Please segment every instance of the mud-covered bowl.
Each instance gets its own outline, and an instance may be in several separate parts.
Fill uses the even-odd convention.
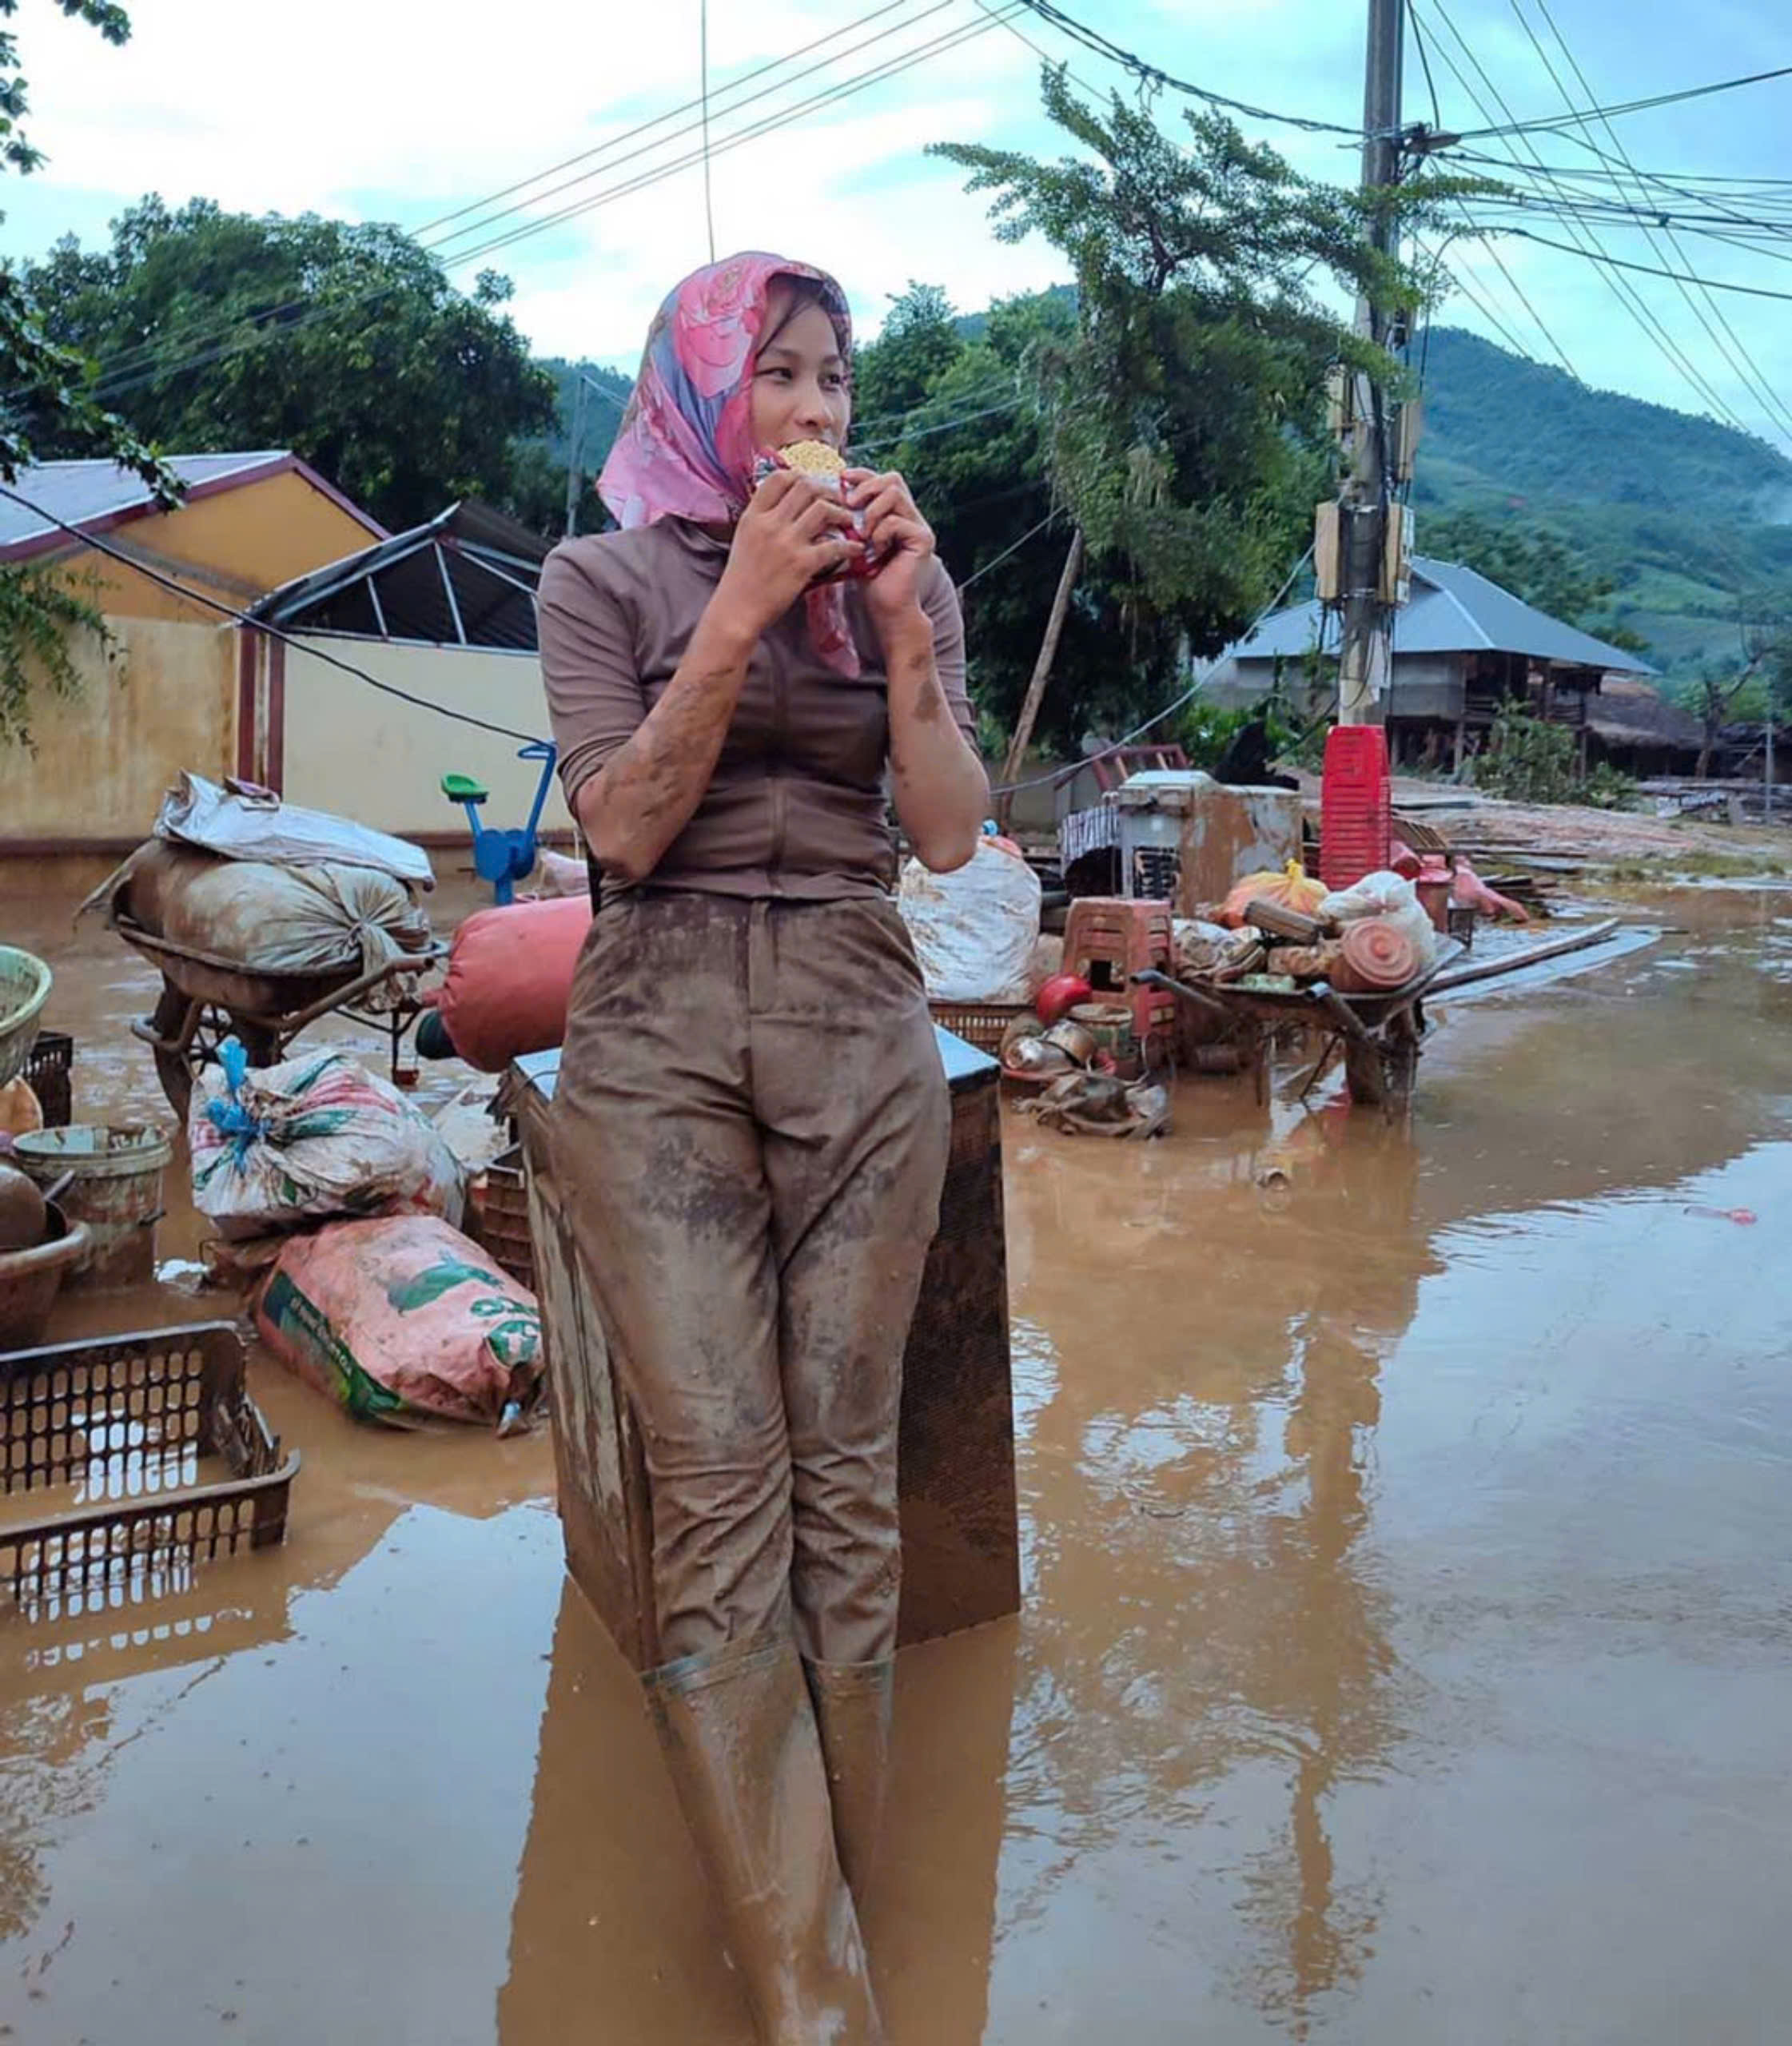
[[[70,1222],[58,1203],[46,1203],[46,1232],[42,1243],[27,1249],[0,1254],[0,1372],[4,1371],[8,1353],[34,1346],[42,1340],[58,1292],[66,1276],[81,1265],[90,1252],[90,1235],[85,1224]]]

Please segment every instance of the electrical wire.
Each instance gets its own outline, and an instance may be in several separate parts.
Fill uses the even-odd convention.
[[[1707,278],[1614,257],[1603,252],[1595,253],[1574,245],[1555,241],[1522,228],[1509,225],[1500,230],[1547,247],[1635,273],[1651,276],[1762,299],[1792,303],[1792,293],[1727,281]],[[1730,417],[1739,430],[1746,432],[1750,430],[1732,414]]]
[[[1792,413],[1769,385],[1759,366],[1715,300],[1708,285],[1699,286],[1709,316],[1686,283],[1677,286],[1702,328],[1753,398],[1781,431],[1792,438]],[[1548,0],[1535,0],[1539,10],[1590,103],[1597,98],[1549,9]],[[1507,2],[1567,105],[1573,109],[1575,103],[1517,0]],[[1619,156],[1628,165],[1629,155],[1607,116],[1598,117]],[[1684,265],[1688,260],[1671,228],[1662,230],[1674,259]],[[1650,226],[1641,229],[1652,253],[1667,261]]]
[[[708,60],[708,0],[699,0],[699,50],[702,113],[703,194],[709,262],[713,265],[716,259],[711,170],[709,64]]]
[[[1740,431],[1747,432],[1746,424],[1690,361],[1634,285],[1614,269],[1602,267],[1598,273],[1627,314],[1637,322],[1648,338],[1706,406]],[[1502,110],[1511,115],[1510,107],[1441,0],[1434,0],[1436,14],[1447,28]],[[1447,48],[1440,44],[1437,50],[1467,97],[1485,117],[1490,113],[1486,102]],[[1603,246],[1591,228],[1580,230],[1586,241],[1577,251],[1597,261]],[[1505,151],[1516,165],[1523,168],[1515,143],[1507,141]],[[1535,148],[1527,139],[1523,145],[1537,161]],[[1415,14],[1418,0],[1409,0]]]
[[[1053,523],[1058,514],[1055,508],[1013,543],[957,585],[959,595],[1010,558],[1031,539]]]
[[[479,718],[392,684],[348,662],[152,567],[88,530],[72,523],[2,482],[0,495],[93,551],[135,572],[174,595],[209,609],[238,624],[290,647],[364,683],[380,693],[452,721],[525,744],[542,744],[539,737]]]
[[[590,170],[529,196],[516,205],[504,207],[432,241],[420,239],[429,229],[420,229],[412,238],[444,264],[463,265],[508,243],[503,239],[468,249],[452,249],[449,244],[486,232],[504,220],[660,149],[703,129],[700,118],[641,146],[615,155],[620,145],[701,106],[695,98],[627,131],[624,134],[493,195],[495,199],[508,197],[560,169],[602,156],[607,160]],[[252,347],[271,336],[259,331],[197,355],[156,361],[155,351],[166,342],[164,336],[121,352],[104,365],[97,396],[109,397]],[[388,294],[399,287],[382,283],[324,307],[305,299],[293,299],[237,316],[226,322],[189,330],[190,339],[231,333],[245,317],[269,324],[290,313],[299,315],[280,328],[277,339]],[[948,10],[957,0],[934,0],[919,13],[756,92],[734,100],[723,110],[731,116]],[[726,94],[884,16],[896,5],[909,6],[911,0],[888,0],[888,3],[754,71],[721,90]],[[703,160],[701,149],[616,190],[614,196],[624,196]],[[827,101],[825,94],[785,113],[793,118]],[[478,201],[443,218],[448,222],[481,209],[488,202]],[[750,139],[783,123],[775,119],[754,125],[751,135],[742,134],[739,139]],[[876,69],[844,82],[853,90],[861,83],[875,82]],[[149,373],[121,384],[116,380],[136,370],[142,364],[150,364]],[[542,222],[544,226],[572,216],[569,208]],[[928,45],[922,54],[937,54],[937,45]],[[524,238],[519,232],[508,239]]]
[[[1755,84],[1792,76],[1792,65],[1645,98],[1588,109],[1603,117],[1614,117],[1710,96]],[[1491,139],[1554,131],[1579,124],[1584,117],[1577,113],[1547,117],[1528,121],[1519,121],[1511,117],[1511,109],[1502,107],[1508,113],[1508,125],[1462,131],[1459,140]]]
[[[1543,336],[1545,341],[1569,374],[1580,380],[1573,361],[1522,287],[1490,236],[1476,230],[1465,199],[1459,193],[1455,198],[1456,206],[1471,230],[1474,231],[1511,290]],[[1408,16],[1428,84],[1432,79],[1427,50],[1427,41],[1416,10],[1409,10]],[[1443,125],[1434,85],[1432,89],[1434,115],[1440,129]],[[1448,62],[1448,54],[1440,51]]]
[[[991,797],[1006,796],[1072,779],[1082,769],[1120,752],[1182,709],[1205,688],[1207,679],[1204,677],[1139,726],[1075,763],[1009,784],[991,788]],[[1239,637],[1240,640],[1248,639],[1279,606],[1312,556],[1313,548],[1309,543],[1276,592]]]
[[[1144,83],[1193,98],[1225,111],[1255,120],[1291,126],[1308,133],[1336,134],[1360,141],[1364,138],[1364,129],[1304,116],[1291,115],[1233,99],[1174,76],[1069,15],[1050,0],[1021,0],[1030,12],[1084,47],[1129,71]]]

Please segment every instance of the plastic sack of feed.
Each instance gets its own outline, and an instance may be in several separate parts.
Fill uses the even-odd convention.
[[[425,1116],[395,1088],[341,1053],[323,1051],[265,1069],[250,1069],[237,1041],[229,1039],[221,1049],[221,1067],[194,1090],[189,1126],[195,1206],[227,1237],[257,1236],[327,1218],[421,1211],[460,1221],[465,1201],[461,1168]]]
[[[287,1243],[261,1290],[255,1310],[257,1328],[280,1361],[359,1419],[399,1424],[423,1415],[492,1426],[506,1433],[522,1423],[538,1401],[542,1383],[543,1351],[539,1306],[529,1290],[502,1272],[478,1247],[437,1216],[406,1216],[334,1224]]]

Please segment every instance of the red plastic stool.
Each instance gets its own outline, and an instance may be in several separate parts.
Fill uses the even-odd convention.
[[[1073,901],[1067,914],[1062,970],[1088,981],[1097,997],[1128,1001],[1133,1013],[1133,1031],[1149,1064],[1153,1051],[1167,1057],[1174,1038],[1175,998],[1161,990],[1133,985],[1132,975],[1145,970],[1172,972],[1172,916],[1169,905],[1161,902],[1123,898],[1086,898]]]
[[[1328,888],[1334,892],[1349,887],[1368,874],[1386,867],[1389,860],[1392,834],[1391,782],[1384,730],[1378,726],[1339,726],[1328,734],[1325,751],[1321,796],[1320,874]]]

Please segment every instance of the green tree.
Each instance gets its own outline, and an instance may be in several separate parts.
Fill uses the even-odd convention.
[[[73,452],[110,456],[145,478],[165,504],[177,501],[180,485],[142,439],[93,397],[90,364],[54,337],[33,294],[30,277],[8,262],[0,262],[0,380],[8,396],[0,408],[0,481],[10,485],[44,451],[32,432]],[[58,693],[69,694],[78,683],[69,640],[78,631],[105,632],[104,619],[85,594],[28,565],[0,566],[0,744],[30,743],[27,710],[34,681],[43,679]],[[15,34],[0,27],[0,166],[24,176],[42,167],[46,157],[24,131],[30,99]],[[83,21],[114,46],[127,41],[130,26],[124,9],[109,0],[57,0],[65,15]],[[18,0],[0,0],[0,23],[16,16]]]
[[[1461,512],[1421,521],[1419,531],[1420,548],[1428,555],[1471,567],[1531,606],[1559,620],[1598,633],[1612,644],[1637,653],[1644,651],[1645,643],[1616,625],[1602,623],[1596,614],[1617,587],[1612,577],[1601,575],[1558,533],[1526,520],[1497,523],[1482,514]]]
[[[51,338],[103,364],[98,391],[144,435],[186,452],[289,447],[394,530],[419,523],[459,496],[478,496],[507,509],[517,483],[516,441],[553,426],[554,388],[502,309],[512,289],[503,277],[484,273],[470,297],[452,289],[439,261],[394,226],[232,214],[205,200],[174,210],[152,195],[116,220],[110,250],[86,251],[71,237],[26,272],[28,285],[49,308]],[[40,437],[60,450],[63,437],[47,424]]]
[[[1416,302],[1417,282],[1370,245],[1364,201],[1300,177],[1275,151],[1252,145],[1224,117],[1190,111],[1185,135],[1173,137],[1117,96],[1101,113],[1076,98],[1061,70],[1046,70],[1045,109],[1084,153],[1053,163],[978,145],[934,145],[935,152],[970,170],[969,189],[990,192],[998,239],[1041,234],[1069,257],[1077,283],[1074,326],[1032,356],[1049,483],[1119,603],[1122,633],[1109,639],[1107,659],[1130,670],[1133,700],[1158,699],[1188,654],[1211,655],[1236,636],[1279,586],[1309,531],[1315,500],[1330,492],[1333,451],[1324,427],[1325,372],[1340,360],[1390,382],[1396,365],[1332,317],[1311,289],[1318,273],[1391,308]]]

